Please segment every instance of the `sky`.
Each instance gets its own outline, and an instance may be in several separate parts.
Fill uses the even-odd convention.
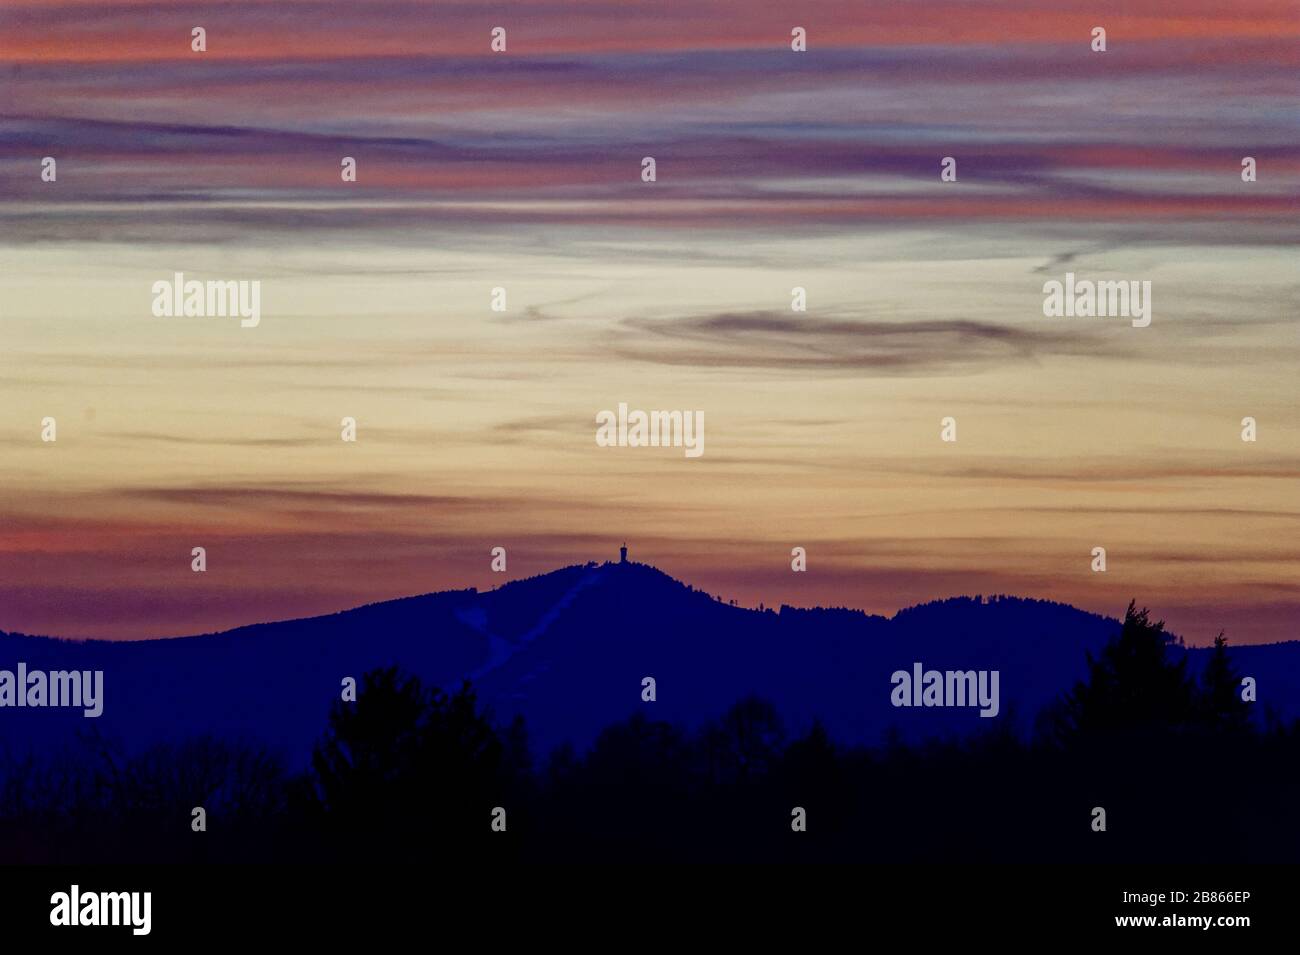
[[[878,613],[957,594],[1023,594],[1115,616],[1134,598],[1192,644],[1300,638],[1300,267],[1300,10],[1293,2],[1005,0],[951,3],[577,0],[474,3],[0,2],[0,630],[124,639],[210,631],[442,589],[491,586],[570,563],[616,558],[618,544],[685,581],[745,605],[851,606]],[[706,451],[597,446],[595,415],[618,406],[703,412]],[[260,281],[262,320],[154,316],[152,285],[179,272],[192,279]],[[1043,315],[1044,284],[1077,278],[1152,282],[1152,321]],[[807,549],[807,572],[791,571],[791,548]],[[507,573],[490,571],[495,546],[507,548]],[[356,182],[341,181],[341,157],[356,158]],[[940,181],[942,157],[956,159],[957,181]],[[207,549],[207,572],[191,571],[193,547]],[[356,418],[357,441],[340,440],[342,418]],[[206,29],[207,52],[191,51],[193,27]],[[941,441],[942,418],[956,419],[957,441]],[[792,311],[792,288],[806,288],[807,311]],[[1257,419],[1257,441],[1240,439],[1245,416]],[[806,29],[807,51],[791,50],[792,28]],[[506,289],[506,312],[491,310],[492,288]],[[490,49],[495,26],[506,28],[506,52]],[[41,440],[44,417],[57,420],[57,441]],[[641,181],[645,156],[656,158],[656,182]],[[1090,49],[1095,26],[1106,29],[1106,52]],[[1242,181],[1244,156],[1256,159],[1257,181]],[[1107,571],[1093,572],[1093,548],[1106,548]]]

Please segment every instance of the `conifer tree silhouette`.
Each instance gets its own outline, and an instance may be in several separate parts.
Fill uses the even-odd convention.
[[[1200,714],[1206,729],[1227,735],[1239,735],[1250,730],[1249,704],[1241,698],[1241,676],[1233,667],[1227,651],[1227,640],[1222,632],[1215,638],[1213,651],[1202,675],[1200,701]]]
[[[1067,694],[1059,723],[1064,737],[1096,739],[1158,735],[1189,727],[1197,706],[1195,687],[1187,675],[1185,657],[1171,662],[1166,651],[1174,640],[1165,630],[1163,621],[1151,623],[1148,609],[1137,610],[1135,603],[1130,601],[1119,636],[1103,648],[1099,656],[1087,653],[1088,677]]]

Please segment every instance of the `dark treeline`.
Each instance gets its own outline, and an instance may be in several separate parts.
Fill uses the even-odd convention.
[[[773,707],[761,699],[740,700],[720,719],[691,732],[652,719],[653,708],[605,730],[586,754],[564,747],[537,759],[522,720],[500,728],[479,708],[469,685],[450,695],[391,669],[367,674],[355,703],[337,702],[307,772],[289,775],[277,760],[252,746],[206,738],[130,756],[91,736],[74,750],[38,760],[0,753],[0,862],[424,862],[432,857],[532,861],[1182,862],[1293,861],[1300,857],[1300,727],[1253,721],[1221,638],[1199,681],[1184,673],[1185,657],[1170,655],[1164,626],[1131,606],[1119,637],[1088,663],[1088,676],[1039,718],[1032,740],[996,728],[963,740],[909,747],[893,741],[875,749],[839,747],[819,726],[792,738]],[[191,831],[193,807],[206,810],[207,832]],[[506,832],[492,831],[494,808],[504,808]],[[806,813],[806,831],[792,831],[795,807]],[[1094,830],[1097,806],[1105,810],[1105,831]]]

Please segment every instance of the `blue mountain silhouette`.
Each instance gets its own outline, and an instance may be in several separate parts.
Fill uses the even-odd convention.
[[[791,730],[799,732],[818,718],[837,741],[876,744],[888,736],[911,740],[992,730],[1008,721],[1022,732],[1086,671],[1085,651],[1095,653],[1119,631],[1120,622],[1059,603],[1011,597],[960,597],[911,607],[889,618],[843,609],[757,610],[730,606],[643,563],[579,564],[486,591],[452,591],[388,601],[326,616],[254,625],[216,634],[130,642],[83,641],[0,633],[0,669],[104,670],[104,713],[99,719],[84,719],[78,710],[0,708],[0,739],[13,747],[56,744],[76,733],[97,732],[130,748],[201,734],[252,741],[282,750],[292,768],[305,764],[344,679],[392,664],[450,690],[468,678],[498,721],[524,715],[537,753],[567,741],[582,749],[607,725],[637,712],[693,727],[718,716],[738,699],[755,694],[773,702]],[[981,720],[975,708],[893,708],[890,675],[916,662],[929,669],[1000,670],[1001,715]],[[1259,681],[1261,705],[1287,720],[1300,716],[1300,641],[1230,649],[1235,667]],[[644,677],[656,679],[656,702],[642,702]],[[1186,650],[1192,672],[1200,670],[1206,651]]]

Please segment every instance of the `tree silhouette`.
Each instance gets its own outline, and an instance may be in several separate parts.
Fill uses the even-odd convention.
[[[1163,621],[1151,623],[1148,609],[1137,610],[1135,603],[1130,602],[1119,636],[1105,647],[1097,658],[1087,653],[1088,679],[1078,683],[1066,697],[1059,726],[1064,737],[1106,738],[1156,735],[1187,727],[1193,717],[1196,700],[1195,687],[1186,674],[1186,658],[1171,662],[1165,653],[1174,639],[1165,631]]]
[[[586,760],[585,768],[592,778],[610,784],[633,780],[645,789],[670,790],[678,785],[679,777],[690,762],[688,744],[682,731],[671,723],[651,720],[639,712],[623,721],[612,725],[601,732]]]
[[[806,736],[791,742],[782,755],[778,771],[782,790],[789,805],[812,803],[818,807],[822,828],[840,825],[851,812],[851,786],[845,758],[838,750],[820,721],[814,721]]]
[[[706,726],[701,735],[711,775],[716,781],[746,783],[769,772],[782,750],[785,740],[784,725],[775,707],[769,700],[751,696],[737,702],[727,710],[719,722]]]
[[[490,812],[504,797],[502,746],[490,722],[479,710],[468,682],[452,696],[422,685],[417,677],[403,678],[394,666],[364,675],[356,702],[337,701],[331,713],[328,732],[312,754],[314,805],[327,828],[343,833],[365,834],[368,844],[347,847],[364,854],[395,858],[422,854],[434,845],[442,854],[482,843],[481,835],[490,832]]]
[[[1227,640],[1222,632],[1215,638],[1213,651],[1202,675],[1199,711],[1204,724],[1209,730],[1229,735],[1238,735],[1248,731],[1250,726],[1249,705],[1240,696],[1241,678],[1232,665],[1227,650]]]
[[[1022,740],[1010,719],[960,739],[909,743],[897,729],[873,748],[839,743],[819,721],[787,740],[776,707],[758,697],[743,698],[714,722],[694,727],[647,718],[644,706],[604,730],[585,753],[566,743],[534,759],[522,718],[497,733],[467,684],[450,696],[392,668],[365,674],[356,703],[336,702],[308,770],[289,777],[275,754],[232,739],[186,738],[136,751],[94,727],[67,749],[40,751],[0,735],[0,863],[189,862],[265,861],[451,864],[502,860],[616,863],[639,859],[676,862],[862,861],[1165,862],[1287,862],[1300,856],[1300,832],[1294,808],[1300,795],[1300,724],[1263,723],[1253,732],[1222,634],[1193,682],[1162,626],[1130,604],[1117,638],[1087,662],[1087,676],[1044,715],[1067,745]],[[1105,806],[1116,838],[1097,839],[1088,825],[1088,809]],[[209,832],[192,833],[188,813],[197,804],[208,809]],[[491,810],[499,805],[508,811],[508,833],[493,832]],[[793,808],[806,809],[808,829],[794,832]],[[976,782],[954,796],[954,780]]]

